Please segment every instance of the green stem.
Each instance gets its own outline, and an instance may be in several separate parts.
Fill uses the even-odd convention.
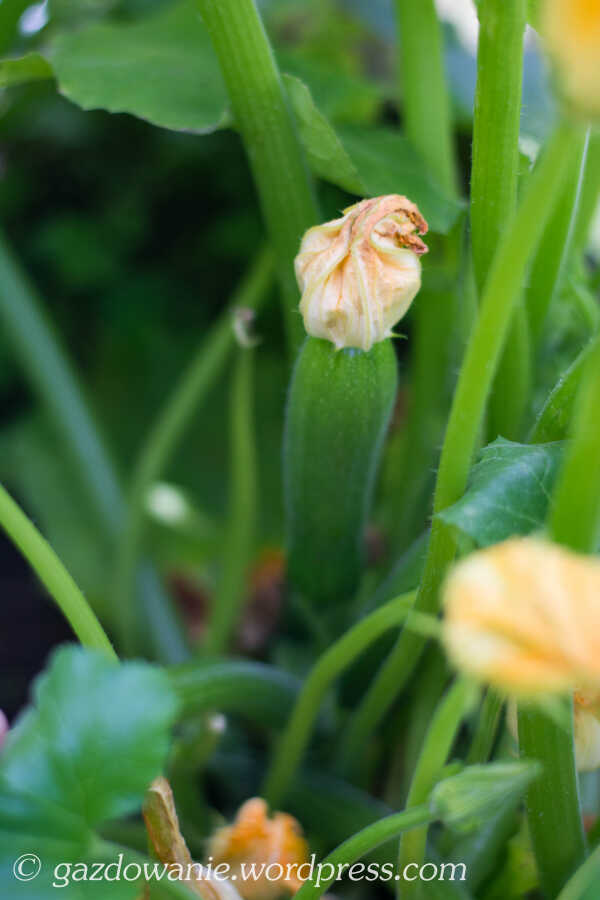
[[[527,799],[529,824],[542,887],[548,896],[554,898],[586,854],[575,762],[571,702],[571,719],[568,729],[551,719],[540,709],[523,707],[519,711],[519,739],[521,754],[543,762],[543,773],[530,788]],[[592,553],[597,549],[600,520],[600,422],[597,415],[597,400],[600,393],[600,345],[596,344],[588,357],[577,397],[571,440],[554,493],[548,523],[549,534],[552,539],[582,553]]]
[[[24,375],[46,409],[67,452],[73,468],[89,498],[100,531],[114,546],[118,544],[126,506],[114,469],[97,426],[90,412],[76,374],[64,349],[35,292],[0,235],[0,316],[8,343],[21,365]],[[168,599],[161,587],[154,570],[146,564],[143,571],[144,585],[144,601],[150,631],[158,657],[166,661],[182,660],[187,654],[186,645]],[[114,624],[119,624],[118,604],[115,597],[113,611]]]
[[[557,900],[588,900],[592,900],[593,895],[590,889],[594,886],[597,886],[600,879],[600,847],[597,847],[594,851],[569,880],[560,893]]]
[[[531,349],[526,308],[520,303],[515,310],[509,333],[499,365],[492,393],[490,397],[488,434],[492,441],[500,436],[510,440],[517,440],[522,436],[523,424],[532,388],[533,374],[531,362]]]
[[[240,348],[233,376],[230,404],[230,420],[231,424],[230,445],[229,513],[218,583],[211,612],[204,650],[210,655],[218,655],[226,650],[237,626],[239,614],[246,592],[246,580],[255,538],[257,499],[257,470],[253,412],[253,375],[254,351],[249,348]]]
[[[554,898],[578,865],[582,862],[585,856],[585,841],[579,802],[577,778],[575,767],[572,727],[567,729],[548,718],[544,713],[532,707],[520,707],[518,713],[519,747],[522,756],[543,762],[543,773],[530,787],[527,794],[528,822],[542,888],[547,897]]]
[[[475,100],[470,211],[474,268],[478,292],[482,296],[497,245],[504,230],[516,211],[519,158],[519,137],[523,66],[523,43],[527,17],[527,0],[507,0],[500,4],[493,0],[483,0],[478,9],[480,27],[477,59],[478,73]],[[516,438],[528,399],[531,383],[527,318],[524,306],[520,304],[515,312],[512,327],[498,370],[490,403],[490,433],[493,438],[499,434],[512,439]]]
[[[572,249],[574,253],[583,254],[587,248],[591,226],[597,209],[600,192],[600,132],[594,130],[590,135],[583,178],[583,184],[580,194],[575,225],[573,231],[573,244]]]
[[[497,735],[504,702],[503,698],[492,688],[488,688],[482,704],[475,733],[467,757],[468,765],[483,764],[488,762]]]
[[[549,395],[536,421],[528,439],[530,443],[542,443],[565,439],[572,418],[575,401],[585,367],[590,357],[600,346],[600,336],[597,336],[586,345],[572,364],[561,376]]]
[[[218,710],[226,714],[236,714],[263,725],[277,728],[282,727],[288,722],[290,708],[294,705],[300,690],[300,682],[286,672],[271,665],[245,660],[217,661],[195,661],[168,670],[173,687],[180,699],[181,713],[183,717],[198,718],[210,711]]]
[[[455,538],[435,514],[458,500],[464,491],[491,387],[511,318],[522,287],[528,264],[536,248],[556,196],[561,190],[572,157],[579,144],[579,133],[564,121],[557,129],[533,174],[517,216],[502,238],[488,278],[478,317],[467,347],[451,409],[438,472],[434,503],[434,515],[425,567],[415,606],[418,611],[430,614],[437,611],[439,587],[456,550]],[[353,765],[364,743],[401,692],[421,655],[426,639],[406,627],[351,721],[344,738],[342,752],[346,767]]]
[[[406,0],[396,0],[396,14],[399,27],[399,70],[404,124],[406,133],[440,184],[452,194],[457,192],[456,167],[452,128],[451,109],[445,71],[442,31],[433,0],[420,0],[419,4]]]
[[[429,476],[437,464],[441,436],[449,402],[450,388],[451,345],[447,336],[455,330],[456,306],[455,285],[462,225],[458,225],[451,235],[434,248],[424,266],[423,288],[414,307],[414,338],[412,342],[410,382],[412,387],[408,414],[401,438],[390,446],[388,458],[387,523],[394,544],[405,548],[423,526],[432,484]],[[433,0],[424,0],[417,4],[408,0],[395,0],[398,29],[398,71],[404,130],[436,180],[452,195],[457,195],[457,170],[453,140],[451,109],[446,79],[442,31]]]
[[[589,133],[580,132],[575,153],[571,155],[568,174],[560,195],[554,198],[553,209],[548,220],[531,269],[526,297],[526,306],[528,313],[532,351],[535,356],[539,348],[547,315],[553,298],[558,288],[565,264],[574,244],[576,227],[578,220],[578,208],[586,173],[586,164]]]
[[[0,523],[14,543],[21,551],[56,602],[83,646],[101,650],[114,660],[118,658],[106,634],[84,596],[51,547],[2,486],[0,484]]]
[[[527,0],[505,0],[500,5],[494,0],[482,0],[478,8],[480,26],[477,62],[477,84],[475,97],[470,211],[474,268],[478,292],[482,296],[499,240],[513,218],[517,204],[519,153],[518,145],[521,107],[523,60],[523,44],[527,15]]]
[[[318,900],[340,875],[339,867],[343,866],[345,870],[354,862],[387,841],[410,829],[430,823],[433,818],[427,806],[423,805],[382,819],[363,829],[339,846],[320,863],[322,876],[327,872],[332,872],[332,876],[321,881],[306,881],[295,896],[296,900]]]
[[[413,314],[414,332],[411,349],[410,382],[411,386],[408,412],[397,447],[391,446],[386,464],[386,500],[387,506],[386,525],[393,545],[405,549],[424,527],[433,485],[433,476],[438,460],[440,442],[450,399],[449,370],[452,362],[451,343],[447,337],[453,333],[456,310],[455,294],[453,290],[428,290],[428,271],[425,268],[423,288],[416,301]]]
[[[254,0],[197,0],[200,11],[211,38],[226,83],[236,122],[245,145],[267,227],[277,259],[287,334],[292,357],[300,344],[303,334],[301,319],[297,312],[298,294],[293,265],[303,233],[320,219],[312,183],[277,65]]]
[[[113,540],[119,530],[124,510],[123,499],[116,475],[96,424],[92,419],[77,376],[53,327],[34,292],[5,242],[0,237],[0,314],[8,345],[19,361],[29,382],[43,403],[69,451],[70,458],[88,495],[103,533]]]
[[[426,803],[452,748],[465,713],[470,705],[473,697],[473,685],[466,680],[458,679],[438,705],[425,738],[407,797],[406,809],[410,809]],[[415,829],[402,837],[400,845],[399,867],[402,872],[408,864],[416,863],[419,869],[425,859],[428,826],[424,824],[421,828]],[[417,880],[406,884],[398,883],[398,897],[422,897],[422,884]]]
[[[594,553],[598,547],[600,516],[600,419],[598,415],[598,399],[600,395],[600,343],[596,340],[589,354],[576,401],[571,440],[554,493],[549,522],[549,530],[554,540],[581,552]]]
[[[121,611],[123,632],[130,647],[135,645],[135,618],[130,598],[134,596],[134,580],[143,537],[146,497],[151,486],[160,477],[202,402],[223,372],[228,356],[236,342],[231,320],[237,307],[258,309],[265,299],[273,276],[274,260],[270,248],[265,248],[258,256],[224,312],[203,341],[189,366],[183,374],[149,432],[134,465],[131,481],[127,519],[119,546],[119,553],[116,566],[116,594]]]
[[[406,618],[414,597],[413,593],[395,599],[379,609],[354,626],[325,653],[318,660],[307,679],[295,706],[286,729],[279,742],[263,788],[262,794],[273,808],[277,808],[283,799],[308,743],[323,697],[336,677],[384,632],[398,625]]]

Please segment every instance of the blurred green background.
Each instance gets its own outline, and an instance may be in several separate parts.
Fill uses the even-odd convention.
[[[82,110],[58,94],[52,80],[0,92],[0,221],[8,240],[39,293],[82,378],[85,390],[123,481],[162,402],[263,243],[263,230],[247,163],[237,133],[225,130],[202,136],[164,130],[128,115]],[[267,0],[260,4],[270,34],[288,69],[302,75],[334,124],[401,124],[402,111],[396,100],[391,0]],[[110,559],[99,538],[57,436],[28,387],[9,342],[0,335],[0,477],[48,537],[85,591],[99,598],[111,582]],[[211,591],[214,549],[227,508],[228,438],[227,407],[228,373],[205,401],[165,477],[185,495],[196,512],[197,532],[190,534],[157,524],[151,534],[153,556],[166,576],[180,585],[180,600],[202,605],[202,593]],[[23,704],[31,676],[41,668],[50,646],[70,634],[7,539],[0,542],[0,635],[3,664],[0,705],[11,717]],[[257,553],[281,544],[280,443],[287,374],[279,310],[274,293],[256,325],[262,341],[257,357],[256,406],[260,500]],[[0,44],[5,55],[43,49],[58,32],[79,28],[93,21],[132,22],[167,4],[165,0],[53,0],[33,5],[17,0],[0,3]],[[475,81],[474,10],[469,4],[440,4],[451,15],[445,30],[447,58],[465,189],[469,178],[472,101]],[[541,60],[531,43],[527,51],[523,128],[524,150],[531,152],[546,133],[554,113]],[[335,186],[319,184],[323,213],[332,218],[351,198]],[[398,342],[398,353],[406,359],[410,342]],[[410,316],[403,330],[410,335]]]

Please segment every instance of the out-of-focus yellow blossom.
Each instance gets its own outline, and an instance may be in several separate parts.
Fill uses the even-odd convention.
[[[541,10],[540,30],[545,40],[548,51],[556,67],[563,96],[587,118],[597,118],[600,114],[600,0],[544,0]]]
[[[393,327],[405,314],[421,285],[421,266],[419,258],[428,249],[418,235],[427,233],[428,226],[415,204],[401,195],[388,195],[362,201],[344,210],[343,217],[309,229],[304,236],[295,263],[296,276],[302,294],[300,308],[308,335],[329,340],[338,348],[351,347],[369,350],[373,344],[391,336]]]
[[[537,538],[512,539],[471,555],[457,565],[449,575],[444,588],[445,617],[444,626],[444,642],[451,660],[462,670],[511,694],[523,696],[580,689],[584,692],[600,690],[600,560],[577,554]]]
[[[240,808],[232,825],[221,828],[213,836],[209,845],[209,861],[214,867],[221,863],[226,863],[241,895],[247,900],[274,900],[286,892],[294,894],[301,888],[302,882],[298,875],[298,867],[308,863],[308,847],[298,823],[291,815],[279,812],[269,817],[266,802],[260,798],[251,798]],[[263,866],[262,876],[255,878],[243,878],[242,866],[249,872],[252,864],[256,865],[256,875]],[[263,868],[270,865],[272,870],[268,871]],[[282,879],[277,878],[278,873],[282,873]]]

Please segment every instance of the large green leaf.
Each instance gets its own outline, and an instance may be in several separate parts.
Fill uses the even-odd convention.
[[[394,193],[404,194],[419,205],[432,230],[444,233],[453,225],[462,209],[461,204],[447,196],[428,175],[425,165],[407,139],[396,130],[390,128],[343,124],[335,129],[317,107],[307,85],[297,78],[287,75],[284,79],[296,117],[301,138],[306,150],[310,166],[316,175],[335,184],[351,193],[361,196]]]
[[[100,654],[69,646],[56,651],[48,671],[35,683],[33,708],[27,710],[9,735],[0,760],[0,883],[14,889],[11,870],[14,860],[27,853],[35,853],[42,861],[42,873],[36,880],[18,885],[18,897],[48,897],[53,865],[59,862],[90,861],[94,838],[94,828],[106,820],[139,810],[145,789],[163,767],[169,744],[169,732],[177,712],[177,701],[165,672],[144,663],[116,664]],[[123,883],[110,895],[117,898],[135,896],[135,885]],[[88,897],[87,885],[84,890],[68,893],[68,897]]]
[[[513,535],[527,535],[541,528],[545,521],[552,489],[561,461],[563,450],[563,442],[534,445],[518,444],[499,438],[482,450],[480,458],[473,468],[466,493],[458,502],[438,514],[440,518],[472,539],[480,547],[490,546]]]
[[[166,9],[140,23],[125,25],[98,24],[60,35],[53,44],[50,57],[62,93],[84,109],[102,108],[112,112],[127,112],[157,125],[176,130],[206,133],[227,124],[227,94],[208,35],[193,4],[185,2]]]
[[[48,79],[53,77],[52,67],[44,57],[38,53],[33,52],[17,58],[6,58],[0,61],[0,88],[33,81]]]

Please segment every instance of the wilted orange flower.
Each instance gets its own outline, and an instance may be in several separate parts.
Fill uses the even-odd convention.
[[[260,797],[247,800],[239,810],[233,824],[219,829],[211,839],[209,847],[209,860],[215,868],[220,862],[230,865],[231,878],[236,882],[237,889],[245,900],[273,900],[280,897],[283,892],[296,893],[303,883],[298,876],[298,867],[308,862],[308,846],[302,835],[298,822],[290,815],[278,812],[269,818],[266,804]],[[243,878],[242,865],[249,872],[255,863],[255,877]]]
[[[445,603],[444,642],[450,657],[459,668],[510,693],[524,695],[573,690],[580,685],[584,691],[600,689],[600,560],[580,555],[537,538],[512,539],[485,550],[474,553],[455,567],[447,579],[444,590]]]
[[[302,295],[300,308],[308,334],[329,340],[338,348],[351,347],[369,350],[373,344],[391,336],[393,327],[407,311],[421,284],[421,267],[419,257],[428,250],[418,235],[427,233],[428,226],[415,204],[401,195],[389,195],[365,200],[344,209],[343,217],[309,229],[304,236],[295,264],[296,275]]]
[[[545,0],[542,6],[540,29],[546,40],[548,50],[556,66],[564,95],[587,117],[600,116],[600,0]]]

